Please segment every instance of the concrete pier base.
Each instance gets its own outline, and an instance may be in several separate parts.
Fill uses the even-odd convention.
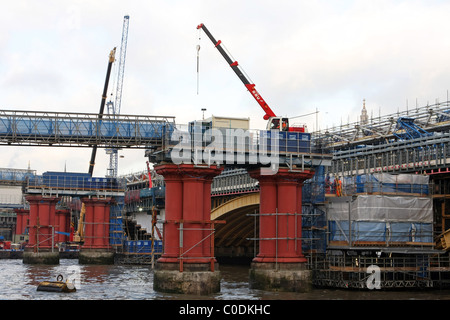
[[[23,263],[26,264],[39,264],[56,265],[60,263],[59,259],[59,252],[40,252],[24,251],[23,254]]]
[[[114,264],[114,262],[115,252],[103,250],[88,249],[90,250],[84,249],[86,250],[80,250],[78,257],[80,265],[81,264],[96,264],[109,265]]]
[[[306,263],[258,263],[252,262],[249,274],[249,280],[250,288],[271,291],[298,292],[310,292],[312,289],[312,272],[306,268]]]
[[[207,295],[220,292],[221,273],[216,269],[213,271],[204,270],[205,265],[201,264],[185,265],[183,272],[178,271],[178,264],[173,264],[173,267],[169,267],[165,262],[163,268],[157,266],[154,272],[153,288],[156,291],[168,293],[187,294],[196,295]]]

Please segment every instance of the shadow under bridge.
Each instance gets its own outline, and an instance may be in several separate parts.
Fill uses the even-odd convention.
[[[258,225],[255,214],[259,213],[260,193],[258,192],[244,194],[217,198],[213,200],[213,207],[211,213],[211,220],[225,220],[226,224],[217,224],[215,234],[215,256],[221,261],[239,260],[250,261],[255,255],[257,251],[256,242],[250,239],[255,237],[258,233]]]

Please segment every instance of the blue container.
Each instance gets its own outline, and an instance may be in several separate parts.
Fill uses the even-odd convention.
[[[153,197],[153,189],[145,188],[146,189],[141,189],[140,192],[140,198]]]
[[[157,253],[162,253],[163,251],[162,245],[162,241],[160,240],[155,240],[154,243],[154,252]]]
[[[134,241],[125,241],[124,244],[124,251],[127,253],[133,253],[134,251],[134,244],[133,246]]]
[[[305,153],[310,152],[310,133],[298,132],[276,131],[277,132],[265,131],[260,131],[260,138],[266,140],[267,150],[270,151],[272,150],[272,139],[278,137],[279,152]]]
[[[152,252],[152,241],[150,240],[127,240],[129,241],[125,241],[125,248],[124,248],[126,253],[130,253],[151,254]],[[155,240],[154,243],[154,253],[162,253],[162,241],[160,240]]]

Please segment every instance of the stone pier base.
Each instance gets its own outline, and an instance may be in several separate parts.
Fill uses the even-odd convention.
[[[87,264],[110,265],[114,264],[114,262],[115,252],[102,250],[88,249],[90,250],[80,250],[78,257],[80,265],[81,264]]]
[[[252,289],[257,289],[271,291],[298,292],[309,292],[312,288],[312,275],[311,270],[308,270],[305,263],[261,263],[252,262],[249,274],[249,284]]]
[[[217,269],[214,271],[201,271],[205,269],[198,265],[190,266],[185,265],[183,272],[181,272],[175,268],[168,267],[166,262],[163,267],[157,265],[154,274],[153,287],[155,291],[170,293],[198,295],[207,295],[220,292],[221,273]],[[174,264],[175,267],[178,267],[178,264]]]
[[[59,252],[40,252],[24,251],[23,254],[23,263],[26,264],[42,264],[55,265],[60,263],[59,259]]]

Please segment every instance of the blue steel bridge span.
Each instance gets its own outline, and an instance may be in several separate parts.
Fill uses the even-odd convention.
[[[41,146],[88,147],[95,145],[99,147],[105,147],[118,146],[126,148],[139,148],[144,149],[150,146],[161,146],[171,134],[175,127],[175,118],[168,116],[120,115],[102,115],[90,113],[55,112],[21,111],[11,110],[0,110],[0,145]]]

